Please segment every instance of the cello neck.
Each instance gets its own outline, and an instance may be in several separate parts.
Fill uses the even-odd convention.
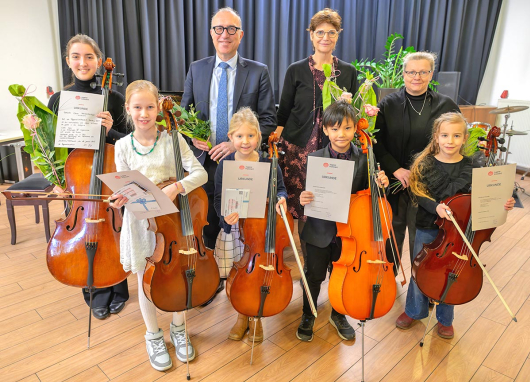
[[[105,151],[106,137],[106,130],[105,126],[101,125],[100,132],[100,136],[99,145],[98,149],[94,151],[93,161],[92,168],[92,173],[90,181],[90,189],[89,193],[93,195],[97,195],[101,194],[102,186],[102,181],[95,175],[99,175],[103,173],[103,168]],[[103,111],[108,111],[108,102],[110,89],[107,82],[102,89],[102,93],[104,97]],[[89,197],[92,198],[97,198],[95,197]]]
[[[277,174],[278,158],[273,155],[272,159],[269,183],[269,192],[268,190],[269,198],[268,208],[267,225],[266,232],[265,253],[275,253],[276,231],[275,232],[276,222],[276,208],[275,210],[277,195]]]
[[[377,173],[375,163],[375,157],[373,153],[372,145],[369,145],[368,148],[367,159],[368,165],[369,181],[369,185],[371,197],[372,216],[373,224],[373,236],[374,241],[383,241],[383,235],[382,224],[380,216],[379,203],[379,188],[376,181],[377,177]]]
[[[185,236],[193,236],[194,234],[189,202],[187,195],[178,194],[179,201],[180,217],[181,218],[182,234]],[[176,172],[176,180],[179,181],[184,178],[184,172],[183,168],[182,161],[178,132],[176,126],[172,126],[171,134],[173,142],[174,153],[174,157]],[[171,118],[171,124],[173,125],[174,121]]]

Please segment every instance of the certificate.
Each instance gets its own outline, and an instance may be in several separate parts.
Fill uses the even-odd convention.
[[[139,220],[165,215],[178,212],[178,209],[165,193],[146,177],[137,170],[127,171],[97,175],[98,178],[103,182],[115,193],[122,192],[127,196],[129,200],[124,206],[130,212]]]
[[[97,150],[99,148],[101,131],[101,118],[97,118],[96,115],[103,111],[104,96],[99,94],[85,93],[83,92],[61,91],[56,131],[55,146],[57,147],[80,148]]]
[[[269,181],[269,176],[271,164],[266,162],[234,161],[226,160],[223,163],[223,185],[221,206],[225,207],[226,189],[244,189],[249,190],[248,203],[248,207],[247,218],[263,218],[265,215],[266,203]]]
[[[514,187],[514,181],[516,170],[516,164],[510,164],[508,165],[479,168],[473,169],[472,180],[471,206],[472,216],[472,230],[474,231],[497,227],[505,223],[508,211],[504,210],[504,205],[508,199],[512,196]]]
[[[350,204],[351,190],[355,165],[354,161],[341,160],[332,158],[326,158],[309,156],[307,164],[306,190],[314,193],[314,200],[304,207],[304,214],[307,216],[336,222],[347,223],[348,219],[349,208],[344,208]]]

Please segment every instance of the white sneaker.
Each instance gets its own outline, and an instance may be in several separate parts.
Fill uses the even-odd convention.
[[[186,341],[185,328],[184,324],[176,327],[172,322],[170,325],[170,338],[175,348],[177,358],[182,362],[186,362]],[[196,354],[195,349],[194,349],[188,336],[187,343],[188,341],[188,356],[190,362],[195,358]]]
[[[146,347],[151,364],[154,369],[160,371],[164,371],[172,367],[172,361],[170,357],[164,340],[163,332],[160,328],[157,333],[146,332],[145,338],[146,340]]]

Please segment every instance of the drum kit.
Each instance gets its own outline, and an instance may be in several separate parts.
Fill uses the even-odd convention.
[[[528,131],[519,131],[513,129],[513,121],[511,126],[508,130],[508,122],[511,113],[520,112],[525,110],[529,108],[529,106],[506,106],[508,107],[497,108],[488,112],[491,114],[505,114],[505,121],[503,125],[502,136],[497,139],[500,144],[499,151],[500,153],[497,162],[498,165],[503,165],[507,164],[508,155],[510,154],[509,150],[512,137],[515,136],[528,135]],[[473,122],[468,124],[469,128],[479,127],[487,131],[491,128],[490,124],[482,122]],[[508,136],[507,141],[507,146],[504,148],[504,144],[506,141],[505,136]],[[523,175],[522,180],[524,177],[528,172]]]
[[[499,164],[507,164],[508,155],[511,153],[509,152],[511,137],[519,135],[528,135],[528,132],[522,131],[513,130],[513,122],[511,128],[507,129],[508,125],[508,121],[511,113],[523,111],[529,108],[528,106],[508,106],[506,107],[498,108],[491,111],[490,110],[490,114],[505,114],[505,122],[503,125],[503,129],[502,138],[505,138],[506,134],[508,137],[508,142],[505,153],[504,158],[502,156],[503,150],[501,150],[499,160]]]

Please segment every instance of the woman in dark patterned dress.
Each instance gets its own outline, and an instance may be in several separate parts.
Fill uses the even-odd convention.
[[[325,79],[322,64],[329,64],[333,67],[331,76],[340,88],[345,88],[347,92],[354,94],[357,86],[356,71],[352,65],[339,59],[332,54],[336,46],[341,28],[341,17],[336,11],[326,8],[313,15],[308,29],[315,52],[307,58],[290,65],[286,73],[278,113],[278,130],[281,134],[282,138],[280,142],[285,154],[280,159],[284,177],[284,181],[288,192],[288,203],[289,211],[298,222],[298,233],[302,231],[305,220],[302,207],[299,202],[300,193],[305,189],[307,155],[326,146],[329,141],[322,131],[322,89]],[[305,243],[301,241],[302,249],[305,258]]]

